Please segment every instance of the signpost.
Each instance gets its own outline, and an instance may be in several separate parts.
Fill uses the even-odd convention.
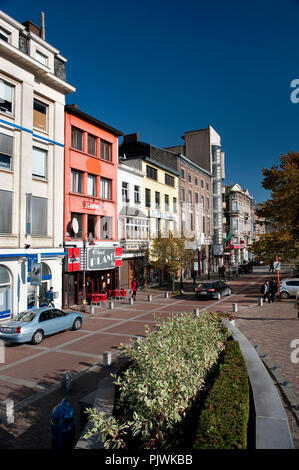
[[[275,272],[276,270],[277,276],[277,280],[278,296],[279,301],[280,299],[280,282],[279,273],[281,266],[280,267],[280,262],[278,260],[278,256],[276,256],[276,260],[273,264]]]

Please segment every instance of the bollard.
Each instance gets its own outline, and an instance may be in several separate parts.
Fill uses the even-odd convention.
[[[112,301],[111,300],[108,304],[108,308],[110,309],[114,309],[114,305]]]
[[[233,308],[233,312],[237,312],[238,310],[238,304],[236,303],[234,303],[232,304]]]
[[[129,298],[129,305],[133,305],[134,303],[134,302],[133,298]]]
[[[1,403],[0,416],[0,421],[5,425],[9,425],[13,423],[14,421],[14,401],[10,399],[7,399]]]
[[[263,306],[263,300],[264,299],[260,298],[258,300],[258,306],[261,307]]]
[[[194,314],[195,316],[199,316],[199,308],[195,308],[197,309],[194,309]]]
[[[69,392],[72,390],[72,377],[70,372],[66,371],[63,373],[63,377],[61,383],[61,387],[64,391]]]
[[[112,355],[110,351],[107,351],[103,353],[103,366],[107,366],[111,365],[112,359]]]
[[[165,294],[165,298],[168,299],[169,297],[169,293],[167,291]]]
[[[90,308],[90,314],[94,314],[94,306],[91,305]]]
[[[151,302],[152,300],[152,295],[148,295],[148,301]]]

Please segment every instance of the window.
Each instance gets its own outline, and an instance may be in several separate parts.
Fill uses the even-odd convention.
[[[14,90],[14,86],[8,83],[1,79],[0,80],[0,111],[4,113],[9,115],[13,115],[13,108]]]
[[[239,238],[237,237],[233,237],[233,244],[238,244],[239,242]]]
[[[146,174],[148,178],[155,180],[157,180],[157,169],[154,168],[148,165],[146,167]]]
[[[210,217],[207,218],[208,224],[208,234],[212,233],[211,232]]]
[[[107,161],[112,161],[112,154],[111,150],[112,148],[112,144],[103,140],[101,140],[101,158]]]
[[[199,193],[197,192],[195,192],[195,204],[199,204]]]
[[[191,173],[188,173],[188,183],[192,183],[192,177]]]
[[[32,196],[32,201],[31,205],[32,209],[31,220],[32,220],[31,233],[32,235],[36,235],[47,236],[47,199],[39,197]]]
[[[203,229],[203,233],[206,233],[205,220],[205,216],[203,216],[202,219]]]
[[[238,210],[238,206],[237,201],[232,201],[232,211],[236,212]]]
[[[188,192],[188,202],[192,204],[192,192],[190,189]]]
[[[122,202],[124,202],[126,203],[130,201],[129,198],[129,186],[127,182],[122,182]]]
[[[82,236],[82,222],[83,218],[82,214],[76,213],[71,213],[71,219],[68,230],[69,233],[71,238],[77,238]],[[78,232],[76,233],[73,231],[72,224],[73,219],[77,219],[78,225]]]
[[[161,229],[161,220],[160,218],[156,218],[156,237],[158,237],[160,233]]]
[[[204,188],[204,180],[201,180],[201,188]]]
[[[71,130],[71,144],[72,148],[82,151],[83,149],[83,132],[78,129],[74,127],[72,127]]]
[[[198,178],[199,177],[195,176],[195,185],[198,186]]]
[[[177,199],[175,198],[173,198],[173,212],[176,213],[177,213]]]
[[[48,105],[34,98],[33,105],[33,126],[43,131],[47,132],[47,123],[48,109]]]
[[[90,196],[96,196],[96,176],[88,174],[87,187],[87,194]]]
[[[181,188],[181,199],[184,203],[185,199],[185,188]]]
[[[96,220],[96,216],[94,215],[88,214],[87,220],[88,238],[95,238],[95,232]]]
[[[206,185],[206,189],[209,190],[209,183],[207,181]]]
[[[111,180],[105,178],[101,178],[101,198],[106,199],[111,199]]]
[[[95,156],[96,154],[96,137],[92,136],[93,135],[88,134],[88,153]]]
[[[234,230],[238,230],[238,219],[236,218],[232,218],[232,229]]]
[[[12,168],[13,143],[13,137],[0,133],[0,169],[4,169],[11,170]]]
[[[33,147],[32,160],[32,176],[35,177],[39,177],[45,179],[46,179],[47,175],[47,151],[44,150],[36,147]]]
[[[110,217],[105,216],[101,216],[100,223],[101,221],[101,239],[111,239],[112,237],[112,218]]]
[[[203,209],[204,207],[204,196],[201,196],[201,202]]]
[[[156,209],[160,209],[160,194],[159,192],[155,192],[155,207]]]
[[[135,204],[141,202],[140,195],[140,186],[134,185],[134,200]]]
[[[194,219],[192,211],[190,214],[190,230],[193,231],[194,229]]]
[[[35,58],[36,60],[42,64],[46,66],[47,66],[48,58],[48,57],[43,54],[37,50],[36,49]]]
[[[12,194],[14,194],[10,191],[0,190],[0,233],[12,233]]]
[[[0,27],[0,39],[1,39],[7,42],[10,42],[11,37],[11,33],[5,30],[4,28]]]
[[[185,179],[185,171],[182,167],[181,169],[181,177],[184,181]]]
[[[165,193],[165,211],[169,211],[169,195],[166,195]]]
[[[165,184],[166,184],[173,187],[175,186],[175,182],[174,177],[166,173],[165,174]]]
[[[150,189],[147,189],[146,187],[145,192],[145,203],[146,207],[151,207],[151,196]]]
[[[71,192],[78,193],[82,193],[82,172],[76,171],[77,170],[72,170],[71,173]]]
[[[210,207],[210,201],[208,196],[206,199],[207,205],[207,209],[211,208]]]

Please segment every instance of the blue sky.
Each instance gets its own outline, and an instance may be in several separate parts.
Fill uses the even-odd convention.
[[[299,50],[298,46],[299,0],[230,1],[216,0],[210,3],[202,0],[101,1],[13,0],[0,0],[0,8],[19,22],[29,19],[40,25],[40,10],[45,12],[46,40],[67,58],[67,81],[77,88],[76,93],[67,97],[67,103],[76,103],[80,109],[121,130],[124,134],[138,132],[141,140],[162,147],[180,144],[184,132],[212,125],[221,136],[226,158],[226,183],[239,182],[259,202],[269,197],[269,193],[262,188],[262,169],[279,163],[279,156],[291,150],[299,151],[299,105],[291,102],[291,81],[299,77]]]

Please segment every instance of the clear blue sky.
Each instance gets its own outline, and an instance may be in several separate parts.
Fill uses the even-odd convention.
[[[290,82],[299,77],[299,0],[253,0],[249,2],[215,0],[211,2],[200,0],[85,1],[31,0],[0,0],[0,8],[21,23],[28,19],[39,25],[41,10],[45,12],[46,40],[67,58],[67,81],[77,88],[76,93],[67,97],[67,103],[77,103],[79,108],[126,133],[138,132],[141,140],[160,147],[165,147],[182,143],[181,137],[185,131],[203,128],[210,124],[220,133],[226,157],[226,183],[238,182],[260,202],[270,196],[262,187],[262,167],[270,168],[272,164],[279,164],[279,156],[291,150],[299,151],[299,106],[290,102]]]

